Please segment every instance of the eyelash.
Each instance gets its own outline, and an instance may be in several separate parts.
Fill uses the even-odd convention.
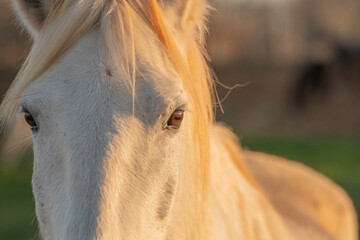
[[[22,108],[21,111],[24,115],[25,120],[30,127],[32,132],[37,132],[39,128],[38,124],[36,120],[33,116],[26,108]]]

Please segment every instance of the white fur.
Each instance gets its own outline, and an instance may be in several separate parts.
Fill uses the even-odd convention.
[[[182,143],[187,125],[186,120],[181,129],[175,130],[164,129],[166,122],[173,111],[178,107],[186,104],[186,96],[178,81],[172,76],[157,75],[150,78],[137,77],[135,116],[132,115],[131,89],[126,87],[127,82],[123,80],[121,72],[116,72],[102,55],[105,50],[97,30],[93,30],[86,35],[48,71],[32,84],[25,97],[22,105],[33,114],[39,125],[39,131],[33,134],[35,160],[34,164],[33,189],[36,202],[36,211],[44,239],[132,239],[164,239],[168,222],[172,220],[167,218],[163,221],[156,220],[156,205],[162,193],[161,189],[169,178],[178,183],[179,175],[179,164],[186,151],[186,144]],[[107,70],[112,71],[111,76],[107,76]],[[160,63],[162,59],[153,59]]]

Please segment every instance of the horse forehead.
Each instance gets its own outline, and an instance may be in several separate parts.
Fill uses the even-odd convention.
[[[133,102],[139,111],[148,113],[156,109],[156,114],[165,109],[167,105],[172,99],[179,98],[185,99],[185,95],[180,81],[173,77],[169,77],[153,69],[150,71],[144,66],[138,65],[138,71],[146,70],[148,73],[136,73],[134,82],[130,73],[126,73],[115,68],[113,62],[106,57],[105,48],[99,39],[97,31],[91,31],[83,37],[69,50],[46,72],[32,85],[28,91],[29,95],[40,92],[42,97],[47,96],[43,101],[49,101],[54,105],[58,104],[68,108],[80,107],[84,108],[96,106],[100,107],[105,105],[119,109],[124,112],[132,112]]]

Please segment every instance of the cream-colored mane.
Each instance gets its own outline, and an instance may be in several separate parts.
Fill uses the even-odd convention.
[[[106,44],[108,55],[127,75],[127,84],[132,93],[133,115],[136,115],[134,105],[137,100],[136,83],[136,76],[143,74],[137,66],[139,62],[143,66],[153,66],[152,49],[163,48],[169,64],[181,81],[189,98],[192,117],[191,133],[193,162],[189,163],[186,186],[198,195],[185,205],[183,224],[184,228],[183,239],[244,239],[249,240],[266,239],[320,239],[355,240],[357,235],[356,230],[355,215],[351,202],[341,189],[323,177],[305,167],[264,155],[241,151],[234,136],[227,128],[213,123],[213,108],[216,97],[214,93],[214,82],[206,61],[206,52],[204,48],[204,38],[206,18],[209,8],[204,0],[174,1],[173,5],[170,0],[59,0],[46,9],[46,17],[38,14],[36,18],[29,18],[29,14],[23,14],[24,22],[30,23],[34,39],[34,44],[29,55],[1,105],[0,116],[3,124],[10,122],[18,111],[19,103],[29,86],[63,57],[64,53],[77,43],[82,36],[92,29],[99,29]],[[21,0],[17,0],[17,10],[22,13],[29,11]],[[311,205],[314,201],[324,206],[326,210],[316,209]],[[338,206],[343,210],[337,220],[333,213]],[[313,186],[304,187],[304,180],[312,182]],[[336,196],[326,201],[322,196]],[[287,194],[293,195],[298,194],[296,198]],[[342,225],[338,221],[347,223]]]

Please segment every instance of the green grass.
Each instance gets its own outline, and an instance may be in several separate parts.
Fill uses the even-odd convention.
[[[356,207],[359,213],[360,207],[360,140],[314,139],[298,139],[279,137],[244,137],[241,142],[244,147],[254,151],[260,151],[265,152],[301,162],[321,172],[332,179],[343,187],[349,194],[353,200]],[[36,230],[36,220],[34,220],[34,204],[31,189],[31,183],[32,165],[30,161],[25,161],[15,168],[7,168],[0,164],[0,239],[19,240],[31,239],[35,236]]]
[[[32,165],[28,162],[24,162],[15,168],[13,167],[7,168],[0,164],[0,239],[18,240],[33,239],[36,232],[36,224],[34,208],[34,204],[31,187]]]

